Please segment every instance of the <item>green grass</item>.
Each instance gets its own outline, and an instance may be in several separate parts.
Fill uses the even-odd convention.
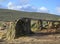
[[[49,20],[54,20],[59,21],[60,17],[60,16],[52,14],[46,13],[42,13],[32,12],[28,12],[20,11],[12,10],[4,9],[0,9],[0,20],[5,21],[14,21],[20,19],[21,17],[28,18],[36,19]]]

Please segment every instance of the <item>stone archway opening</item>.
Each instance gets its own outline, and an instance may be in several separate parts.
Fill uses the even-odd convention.
[[[24,35],[28,35],[34,33],[31,31],[31,27],[30,23],[31,23],[30,19],[22,18],[18,20],[15,27],[15,37],[17,37],[17,38]]]

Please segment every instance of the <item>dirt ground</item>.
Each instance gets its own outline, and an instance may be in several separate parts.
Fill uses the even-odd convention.
[[[0,44],[60,44],[60,34],[51,34],[47,35],[35,34],[36,35],[28,36],[23,36],[13,40],[8,42],[3,43],[2,41]]]
[[[8,42],[8,43],[13,44],[60,44],[60,34],[48,34],[44,35],[43,33],[43,35],[40,33],[35,33],[37,34],[32,34],[32,37],[31,35],[27,36],[23,36],[16,39]]]
[[[51,31],[47,32],[45,30],[44,31],[42,30],[41,32],[37,32],[34,34],[33,34],[26,36],[20,36],[20,37],[15,39],[11,41],[4,42],[0,42],[0,44],[60,44],[60,33],[56,33],[58,32],[55,33],[55,31],[53,32],[52,30],[52,33]],[[44,32],[45,31],[45,33],[40,33],[43,32]],[[50,34],[49,32],[50,32],[51,32]]]

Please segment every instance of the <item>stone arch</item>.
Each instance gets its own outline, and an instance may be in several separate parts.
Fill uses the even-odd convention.
[[[19,37],[21,35],[27,35],[33,33],[31,30],[31,23],[30,25],[31,21],[31,20],[27,18],[22,18],[18,20],[15,27],[15,37]]]

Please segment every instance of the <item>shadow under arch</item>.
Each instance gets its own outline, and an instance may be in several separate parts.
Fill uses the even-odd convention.
[[[15,38],[17,38],[24,35],[32,34],[33,32],[31,30],[31,20],[26,18],[22,18],[18,20],[15,27],[16,32],[15,33]]]

